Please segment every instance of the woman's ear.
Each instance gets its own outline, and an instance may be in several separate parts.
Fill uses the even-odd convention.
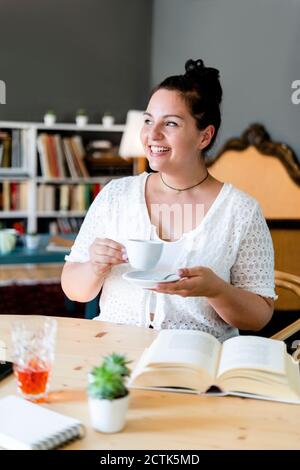
[[[215,133],[215,129],[213,125],[208,125],[202,132],[199,146],[199,150],[202,150],[209,145]]]

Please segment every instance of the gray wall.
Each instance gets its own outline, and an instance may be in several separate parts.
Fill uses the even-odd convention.
[[[223,109],[223,124],[214,151],[229,137],[239,135],[250,123],[259,122],[264,124],[275,140],[285,142],[293,147],[300,160],[300,105],[293,105],[291,101],[291,83],[295,80],[300,80],[300,60],[299,55],[300,33],[300,0],[154,0],[152,58],[152,74],[151,81],[153,85],[169,74],[183,73],[186,58],[202,58],[207,65],[220,69],[224,94]]]
[[[50,108],[56,110],[59,121],[73,121],[76,110],[82,107],[86,109],[92,122],[98,122],[104,111],[109,110],[116,116],[118,122],[124,122],[127,110],[131,108],[142,108],[145,104],[145,96],[149,90],[152,13],[152,0],[0,0],[0,79],[5,81],[7,89],[6,104],[0,106],[0,120],[41,120],[45,111]]]

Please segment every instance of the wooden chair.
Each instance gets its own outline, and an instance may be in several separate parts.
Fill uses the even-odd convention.
[[[228,182],[256,198],[259,202],[269,226],[274,245],[275,259],[275,269],[287,273],[294,273],[300,277],[300,162],[291,148],[286,144],[279,142],[274,142],[262,124],[253,124],[239,137],[235,137],[227,141],[219,152],[208,164],[210,173],[219,180]],[[276,304],[277,310],[298,312],[300,308],[300,296],[296,295],[291,290],[285,289],[279,286],[279,298]]]
[[[289,290],[295,294],[300,298],[300,277],[296,275],[279,271],[275,271],[275,283],[276,287],[278,287]],[[289,325],[272,336],[273,339],[283,340],[287,339],[299,331],[300,331],[300,318],[295,321]]]

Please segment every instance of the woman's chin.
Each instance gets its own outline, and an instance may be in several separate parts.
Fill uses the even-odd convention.
[[[163,169],[165,166],[166,162],[161,158],[150,158],[149,161],[149,165],[151,169],[155,171],[159,171]]]

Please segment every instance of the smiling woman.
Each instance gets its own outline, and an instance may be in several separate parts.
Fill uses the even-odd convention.
[[[273,312],[274,282],[273,249],[270,235],[257,201],[228,183],[223,183],[210,175],[206,167],[204,154],[214,143],[221,121],[220,107],[222,95],[218,69],[204,66],[203,60],[187,60],[184,75],[168,77],[153,90],[144,117],[141,139],[151,169],[156,172],[112,181],[103,189],[90,208],[63,270],[62,285],[65,292],[72,300],[89,301],[102,289],[100,302],[101,320],[160,328],[177,328],[203,330],[222,340],[238,334],[238,328],[257,330],[267,323]],[[167,258],[168,265],[163,266],[158,262],[154,269],[178,274],[181,279],[152,286],[152,291],[132,282],[126,251],[126,239],[159,240],[164,243],[163,253],[173,253]],[[151,274],[150,280],[159,279]]]

